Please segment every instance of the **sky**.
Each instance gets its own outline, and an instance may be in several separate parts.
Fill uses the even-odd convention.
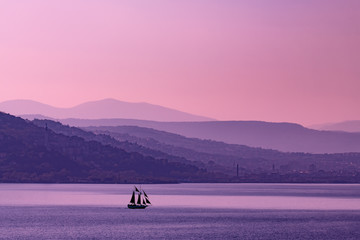
[[[127,1],[103,0],[63,0],[59,1],[37,0],[0,0],[0,102],[15,99],[30,99],[58,107],[70,107],[88,101],[110,98],[131,102],[146,102],[221,120],[257,120],[277,122],[294,122],[306,125],[360,119],[360,1],[356,0],[185,0],[178,1],[160,0],[131,0]]]

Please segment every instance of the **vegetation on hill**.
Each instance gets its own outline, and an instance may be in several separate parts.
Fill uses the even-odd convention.
[[[178,135],[146,128],[134,127],[118,127],[86,128],[96,133],[73,127],[65,126],[57,122],[46,120],[35,120],[31,122],[0,112],[0,182],[22,182],[119,183],[139,182],[154,183],[177,182],[360,182],[360,153],[326,154],[286,153],[270,150],[220,142],[185,137]],[[239,165],[238,176],[236,172],[236,164]]]
[[[114,183],[137,182],[153,182],[204,181],[210,180],[213,176],[204,170],[192,165],[186,164],[179,162],[170,162],[166,159],[156,159],[133,152],[127,152],[121,149],[108,145],[104,145],[97,141],[89,141],[77,136],[68,136],[56,133],[47,127],[40,127],[30,122],[8,114],[0,113],[0,182],[84,182],[89,183],[108,182]]]
[[[104,127],[94,127],[84,128],[87,130],[92,130],[94,133],[63,125],[57,122],[45,120],[35,120],[34,123],[40,126],[45,126],[46,124],[56,132],[60,132],[70,136],[81,136],[88,140],[94,140],[130,151],[140,152],[144,155],[158,158],[159,156],[167,158],[171,161],[179,161],[206,168],[208,172],[216,172],[231,176],[224,181],[263,182],[355,182],[360,181],[360,153],[326,154],[288,153],[273,150],[249,147],[243,145],[229,144],[208,140],[202,140],[194,138],[187,138],[179,135],[147,128],[132,126]],[[239,166],[239,176],[235,177],[237,163]]]
[[[235,163],[248,170],[260,169],[267,170],[272,169],[273,164],[277,167],[289,171],[297,170],[302,171],[307,171],[310,166],[314,165],[319,169],[327,171],[346,170],[360,171],[360,153],[319,154],[299,153],[287,153],[274,150],[250,147],[242,145],[228,144],[221,142],[209,140],[202,140],[194,138],[187,138],[180,135],[165,132],[152,129],[133,126],[119,126],[117,127],[91,127],[85,128],[99,134],[107,134],[120,141],[127,141],[134,142],[145,147],[169,153],[170,152],[174,155],[184,157],[190,160],[204,162],[212,161],[217,164],[229,167],[233,167]]]
[[[196,122],[162,122],[126,119],[60,119],[61,123],[79,127],[100,126],[135,126],[149,128],[182,135],[189,138],[206,139],[232,144],[244,145],[252,147],[259,147],[267,149],[272,149],[284,152],[328,153],[360,152],[360,133],[339,132],[329,131],[322,131],[306,128],[298,124],[290,123],[276,123],[257,121],[218,121]]]

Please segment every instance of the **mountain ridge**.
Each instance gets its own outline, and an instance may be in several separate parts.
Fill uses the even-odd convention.
[[[37,118],[55,120],[65,124],[78,127],[99,126],[136,126],[150,128],[162,131],[173,133],[192,138],[207,139],[224,142],[230,144],[236,144],[277,150],[285,152],[331,153],[360,152],[360,133],[355,133],[328,131],[311,129],[295,123],[278,123],[258,121],[178,121],[161,121],[134,119],[118,118],[96,119],[89,119],[69,118],[63,119],[48,117],[44,114],[40,115],[20,115],[26,118],[31,119]],[[80,104],[71,110],[75,111],[82,109],[93,110],[93,102]],[[106,109],[106,105],[110,102],[118,103],[117,100],[108,99],[99,102],[105,105],[97,105],[99,109]],[[48,105],[42,105],[43,108],[48,108]]]
[[[67,136],[63,134],[56,133],[47,127],[41,127],[37,126],[31,122],[11,115],[0,112],[0,182],[49,182],[78,183],[101,183],[155,182],[153,183],[188,181],[191,179],[201,179],[212,178],[212,175],[192,165],[178,162],[170,162],[165,159],[157,159],[134,152],[128,152],[120,148],[102,144],[100,142],[91,140],[87,141],[79,136]]]
[[[33,123],[39,126],[45,127],[46,126],[58,133],[62,133],[69,136],[78,136],[90,141],[95,140],[107,145],[118,147],[130,152],[135,151],[145,155],[157,158],[159,157],[169,159],[169,161],[179,161],[204,168],[209,172],[235,176],[236,172],[236,164],[238,164],[242,177],[242,181],[299,181],[298,177],[302,178],[302,181],[334,181],[335,178],[341,181],[341,176],[353,177],[359,172],[360,166],[360,153],[326,154],[290,153],[286,153],[273,150],[258,148],[254,148],[246,146],[193,138],[187,138],[179,135],[147,128],[126,126],[120,127],[91,127],[81,129],[63,125],[61,123],[48,120],[34,120]],[[236,181],[236,177],[232,180]]]
[[[191,138],[207,139],[224,142],[230,144],[236,144],[275,150],[286,152],[330,153],[360,152],[360,133],[353,133],[317,130],[306,128],[300,124],[292,123],[276,123],[257,121],[217,121],[195,122],[162,122],[141,120],[123,119],[59,119],[60,123],[78,127],[87,127],[92,126],[96,127],[103,126],[138,126],[176,134]]]
[[[0,113],[0,182],[38,182],[99,183],[128,183],[132,182],[155,183],[184,182],[313,182],[359,182],[360,153],[336,154],[325,154],[321,155],[301,153],[283,153],[276,151],[238,146],[207,140],[191,139],[176,135],[149,129],[129,128],[118,129],[121,135],[106,136],[96,134],[48,120],[29,121],[8,114]],[[202,161],[204,168],[192,165],[198,161]],[[239,166],[237,175],[235,163]]]
[[[43,115],[53,119],[72,118],[90,119],[107,118],[121,118],[140,119],[162,121],[204,121],[215,120],[210,118],[192,114],[169,108],[144,102],[136,103],[132,103],[109,98],[96,101],[91,101],[82,103],[69,108],[64,108],[54,107],[50,105],[31,100],[11,100],[0,103],[0,111],[6,112],[15,115]]]
[[[333,123],[320,124],[308,126],[311,128],[319,130],[335,131],[352,132],[359,133],[360,131],[360,120],[347,120],[349,121],[345,121]]]

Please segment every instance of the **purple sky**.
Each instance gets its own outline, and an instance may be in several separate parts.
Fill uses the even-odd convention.
[[[60,107],[69,107],[86,101],[110,98],[133,102],[148,102],[222,120],[248,120],[287,121],[310,124],[356,119],[360,118],[360,0],[277,0],[219,1],[203,0],[160,1],[70,0],[53,1],[17,0],[1,0],[0,5],[0,101],[15,99],[30,99]]]

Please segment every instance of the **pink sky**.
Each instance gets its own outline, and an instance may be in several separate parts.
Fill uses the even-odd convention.
[[[0,101],[15,99],[30,99],[60,107],[69,107],[86,101],[111,98],[132,102],[146,102],[223,120],[246,120],[287,121],[308,124],[360,119],[360,4],[359,0],[269,0],[227,1],[195,0],[167,1],[63,0],[59,1],[1,0],[0,5]]]

